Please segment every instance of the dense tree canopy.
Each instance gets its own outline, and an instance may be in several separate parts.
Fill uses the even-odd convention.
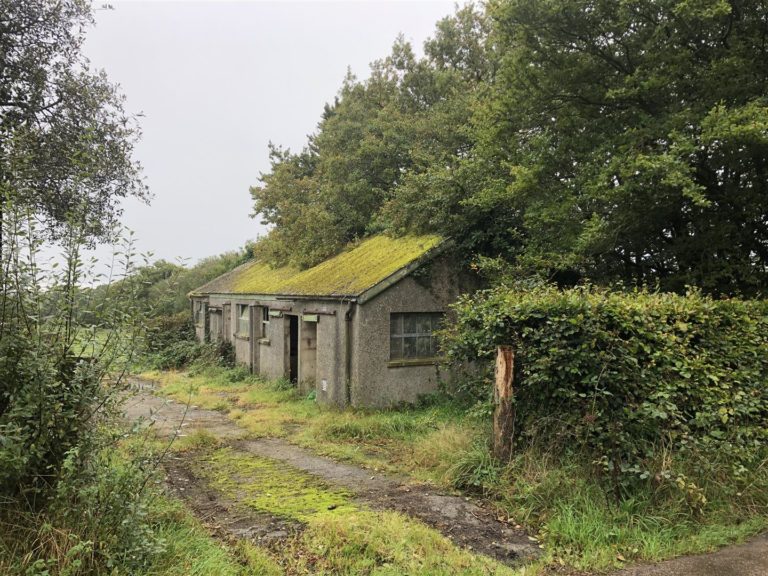
[[[274,227],[260,249],[272,261],[306,266],[334,252],[347,242],[374,232],[435,231],[455,238],[468,254],[495,258],[522,273],[560,279],[653,284],[675,291],[695,284],[712,293],[763,294],[768,283],[768,90],[768,7],[757,0],[624,0],[620,1],[500,0],[481,6],[467,5],[439,23],[421,58],[400,38],[387,58],[373,64],[370,78],[363,82],[348,76],[335,103],[327,106],[317,131],[301,154],[273,148],[271,169],[252,190],[255,212]]]
[[[487,146],[510,167],[506,201],[523,209],[527,257],[547,267],[573,269],[592,278],[661,283],[664,288],[679,289],[690,283],[717,293],[758,291],[765,286],[768,257],[768,101],[767,4],[745,0],[661,1],[509,1],[494,6],[493,13],[503,56],[483,136]]]

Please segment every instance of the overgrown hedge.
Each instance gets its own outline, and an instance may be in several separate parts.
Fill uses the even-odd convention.
[[[516,406],[515,440],[518,444],[534,438],[556,453],[579,451],[588,454],[603,472],[622,486],[641,480],[670,480],[693,493],[697,490],[690,475],[703,480],[710,471],[728,469],[730,478],[750,474],[765,456],[768,437],[768,305],[767,301],[714,300],[694,292],[685,296],[641,291],[622,293],[586,288],[561,291],[551,287],[524,291],[494,289],[461,299],[456,306],[458,319],[446,334],[444,345],[450,357],[458,361],[480,361],[480,365],[490,369],[496,345],[511,344],[516,350],[515,390]],[[490,381],[486,378],[483,384],[490,393]],[[685,461],[687,470],[675,468]]]

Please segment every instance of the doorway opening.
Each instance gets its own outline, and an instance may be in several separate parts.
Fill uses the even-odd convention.
[[[288,360],[288,372],[289,380],[294,383],[298,382],[299,337],[298,330],[298,316],[288,315]]]

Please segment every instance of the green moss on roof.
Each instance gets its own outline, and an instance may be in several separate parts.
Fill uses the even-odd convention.
[[[300,270],[290,267],[272,268],[269,264],[256,261],[247,266],[233,279],[231,291],[235,293],[249,293],[270,294],[279,293],[281,287],[288,281],[300,274]]]
[[[365,240],[316,266],[302,271],[290,267],[274,268],[263,262],[248,263],[194,291],[193,294],[227,293],[248,294],[312,296],[357,296],[421,257],[441,243],[442,239],[436,235],[410,236],[395,238],[379,235]]]

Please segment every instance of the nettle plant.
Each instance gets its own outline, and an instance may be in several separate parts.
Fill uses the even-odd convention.
[[[534,441],[561,455],[586,453],[600,476],[621,496],[643,485],[666,486],[682,492],[692,508],[701,508],[707,501],[702,485],[716,478],[735,493],[766,460],[768,440],[768,302],[760,300],[713,299],[694,292],[684,295],[645,291],[617,292],[593,288],[562,289],[544,287],[521,291],[502,287],[462,298],[456,306],[457,322],[447,332],[443,346],[455,361],[473,361],[481,368],[489,369],[497,345],[513,345],[516,355],[514,387],[516,415],[514,440],[518,448]],[[477,388],[476,393],[485,394],[488,390]]]

